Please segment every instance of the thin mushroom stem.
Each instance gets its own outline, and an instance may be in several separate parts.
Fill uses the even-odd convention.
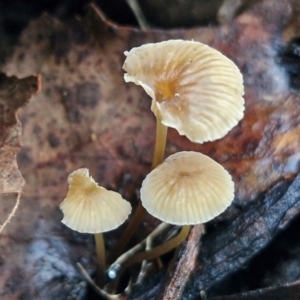
[[[108,277],[114,280],[116,276],[118,271],[119,270],[121,265],[132,257],[136,255],[136,253],[143,249],[144,248],[147,241],[151,241],[164,231],[170,226],[170,224],[163,222],[154,229],[144,240],[137,244],[132,248],[127,251],[120,256],[118,258],[109,268],[108,271]]]
[[[110,261],[114,261],[122,252],[124,248],[128,242],[131,238],[135,231],[139,226],[142,220],[146,213],[146,211],[143,206],[139,202],[138,206],[133,215],[121,237],[116,247],[114,252],[111,257]],[[163,162],[164,155],[165,151],[167,136],[167,129],[169,128],[161,123],[161,119],[157,116],[156,123],[156,139],[154,153],[152,163],[152,169],[156,168],[160,164]]]
[[[131,257],[121,265],[117,271],[117,275],[116,282],[126,268],[136,263],[137,263],[141,262],[145,260],[151,260],[164,254],[170,251],[178,246],[185,240],[189,233],[191,226],[189,225],[184,225],[186,226],[182,226],[181,230],[178,235],[173,238],[169,240],[165,243],[153,248],[154,249],[144,251],[136,254],[136,255]]]
[[[145,277],[150,264],[149,263],[149,262],[145,260],[143,261],[142,262],[141,267],[137,278],[136,281],[136,283],[138,283],[142,282],[143,278]],[[145,250],[147,251],[151,249],[152,247],[152,241],[149,239],[147,239],[145,245]]]
[[[156,168],[157,166],[163,162],[164,155],[165,151],[167,136],[168,127],[163,124],[162,125],[161,119],[162,118],[158,117],[156,119],[156,140],[154,153],[152,163],[152,170]]]
[[[143,218],[146,213],[146,211],[143,206],[139,204],[133,215],[132,219],[129,222],[123,233],[120,238],[119,241],[116,246],[115,250],[112,254],[110,258],[110,261],[114,261],[122,252],[126,245],[141,222]]]
[[[105,245],[103,235],[102,233],[97,233],[93,236],[95,237],[95,241],[97,258],[98,265],[97,276],[97,282],[98,280],[101,285],[102,283],[103,285],[105,276],[104,274],[106,266],[105,251]]]
[[[93,281],[84,268],[80,263],[77,263],[78,268],[82,275],[88,283],[92,286],[96,293],[97,293],[105,299],[110,300],[117,300],[121,299],[122,294],[113,294],[115,295],[110,294],[98,287],[94,281]]]
[[[141,283],[146,276],[148,271],[149,271],[152,265],[153,268],[153,264],[149,263],[148,261],[144,260],[142,263],[140,271],[136,280],[136,284]],[[152,249],[152,245],[153,239],[148,237],[146,240],[145,251]],[[156,258],[156,266],[159,270],[160,269],[164,266],[163,265],[160,258]]]

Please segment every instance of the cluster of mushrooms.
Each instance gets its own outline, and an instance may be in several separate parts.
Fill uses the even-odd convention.
[[[145,91],[152,99],[151,109],[157,119],[156,140],[152,164],[152,170],[143,181],[140,193],[141,202],[131,218],[116,247],[114,255],[115,261],[108,268],[105,258],[105,249],[102,233],[115,229],[125,221],[131,212],[131,205],[119,193],[107,190],[96,183],[85,168],[79,169],[70,174],[68,178],[69,188],[68,194],[60,206],[64,214],[63,223],[72,229],[84,233],[95,233],[95,239],[99,273],[98,283],[103,285],[107,281],[104,274],[112,281],[117,280],[121,273],[132,264],[156,258],[178,246],[188,235],[191,225],[202,224],[212,219],[224,211],[231,203],[234,197],[234,184],[228,172],[219,164],[207,156],[197,152],[187,151],[175,153],[164,160],[167,132],[168,127],[175,128],[180,135],[184,135],[192,142],[201,143],[222,138],[242,119],[244,110],[244,91],[242,74],[234,63],[218,51],[197,41],[171,40],[163,42],[146,44],[126,52],[126,59],[122,68],[127,72],[124,76],[125,81],[141,85]],[[124,248],[147,212],[163,222],[148,236],[149,240],[166,228],[166,224],[170,224],[182,226],[180,232],[164,243],[155,247],[146,247],[147,238],[135,247],[122,254]],[[107,293],[103,291],[103,295],[111,299]]]

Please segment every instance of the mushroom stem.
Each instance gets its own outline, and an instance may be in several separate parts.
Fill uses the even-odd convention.
[[[108,272],[108,277],[111,279],[115,279],[115,278],[117,274],[115,270],[121,269],[120,268],[120,266],[132,257],[134,256],[145,247],[145,245],[148,241],[152,242],[156,237],[167,229],[167,228],[172,225],[163,222],[154,229],[144,240],[137,244],[132,248],[123,253],[121,256],[119,256],[117,260],[109,267]]]
[[[156,168],[159,164],[163,162],[163,159],[165,151],[166,142],[167,138],[167,133],[168,127],[163,124],[162,125],[161,118],[159,117],[157,117],[156,122],[156,140],[154,153],[152,163],[152,170]]]
[[[97,282],[98,280],[100,284],[104,283],[105,273],[106,262],[105,255],[105,245],[103,235],[102,233],[97,233],[93,236],[95,237],[95,241],[97,258],[98,265],[97,276]]]
[[[143,206],[139,203],[139,204],[133,215],[132,219],[129,222],[123,233],[120,238],[119,241],[116,246],[115,250],[112,254],[109,260],[111,262],[116,260],[122,252],[127,243],[130,239],[135,231],[138,227],[141,222],[142,219],[146,213],[146,211]]]
[[[144,261],[145,260],[151,260],[164,254],[170,251],[178,246],[185,240],[189,233],[191,226],[189,225],[184,225],[186,226],[182,226],[181,230],[178,235],[173,238],[169,240],[165,243],[153,248],[154,249],[144,251],[139,253],[134,256],[132,256],[126,261],[125,261],[123,265],[119,265],[119,269],[117,270],[118,274],[116,274],[116,281],[119,278],[124,270],[133,264]]]
[[[82,275],[88,283],[92,286],[96,293],[97,293],[105,299],[110,300],[118,300],[122,298],[121,295],[122,294],[118,294],[112,295],[103,290],[96,285],[96,284],[88,274],[84,268],[80,263],[77,263],[78,268]]]
[[[139,203],[137,208],[128,224],[119,241],[112,256],[111,255],[110,261],[114,261],[122,252],[124,248],[128,242],[131,238],[135,231],[139,226],[142,220],[146,213],[146,211],[143,206]],[[156,168],[159,164],[163,162],[163,160],[165,149],[167,137],[167,127],[161,123],[161,118],[157,116],[156,123],[156,140],[153,158],[152,163],[152,169]]]

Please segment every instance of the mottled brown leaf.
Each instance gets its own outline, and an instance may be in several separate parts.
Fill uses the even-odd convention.
[[[44,87],[38,97],[22,110],[20,117],[23,125],[23,148],[19,156],[19,165],[27,183],[24,189],[24,198],[21,217],[10,227],[6,239],[0,247],[4,259],[0,271],[8,270],[2,280],[2,286],[8,286],[13,278],[18,286],[17,295],[8,287],[5,294],[16,300],[20,295],[25,299],[41,298],[46,299],[67,299],[66,295],[73,295],[82,300],[86,294],[74,265],[79,259],[90,272],[94,270],[94,252],[91,237],[82,237],[66,228],[60,222],[62,216],[58,206],[67,193],[67,174],[80,167],[88,167],[91,174],[100,185],[122,192],[123,196],[134,203],[141,181],[149,170],[154,143],[155,119],[150,110],[150,100],[140,87],[124,83],[121,67],[124,60],[124,51],[147,42],[154,42],[174,38],[192,39],[206,43],[216,48],[236,62],[243,73],[245,81],[246,112],[244,120],[222,140],[202,145],[193,144],[173,130],[169,131],[167,155],[180,150],[191,150],[203,152],[220,162],[232,173],[236,186],[236,198],[233,205],[219,218],[211,223],[217,229],[209,232],[205,238],[197,261],[190,261],[193,270],[188,282],[184,282],[183,299],[197,299],[199,293],[239,268],[272,240],[284,219],[285,225],[299,213],[297,190],[290,191],[298,186],[298,178],[294,183],[285,179],[295,177],[299,170],[300,128],[300,99],[298,94],[290,89],[289,81],[285,72],[278,62],[278,47],[284,45],[280,34],[289,20],[293,4],[289,1],[264,0],[259,2],[227,25],[181,30],[152,30],[142,31],[131,28],[123,28],[102,20],[92,11],[87,18],[62,22],[47,15],[31,22],[24,32],[14,52],[2,68],[5,72],[23,77],[35,73],[42,73]],[[152,295],[164,290],[171,281],[162,280],[163,271],[134,292],[131,299],[151,299]],[[137,233],[142,237],[153,228],[155,221],[148,217]],[[122,228],[108,235],[107,243],[109,251],[115,244]],[[190,249],[181,249],[186,254],[199,243],[199,238],[194,238]],[[21,271],[23,278],[14,276]]]

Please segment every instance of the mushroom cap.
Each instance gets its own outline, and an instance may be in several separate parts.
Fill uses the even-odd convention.
[[[82,233],[98,233],[113,230],[123,223],[127,218],[131,211],[131,207],[130,203],[122,198],[120,194],[113,191],[109,191],[104,188],[99,186],[89,174],[89,170],[85,168],[82,168],[75,171],[68,176],[69,190],[67,196],[60,205],[60,208],[64,214],[63,223],[70,228]]]
[[[160,165],[148,174],[142,184],[141,192],[141,201],[146,210],[155,217],[167,223],[178,225],[189,225],[200,224],[208,221],[219,215],[230,205],[234,197],[234,185],[230,175],[222,166],[207,156],[197,152],[189,151],[183,151],[170,156]]]
[[[184,135],[193,142],[201,143],[207,141],[212,141],[220,138],[227,134],[243,117],[244,105],[243,95],[244,91],[242,75],[236,65],[230,60],[218,51],[199,42],[179,40],[170,40],[165,42],[147,44],[137,47],[125,52],[126,59],[122,68],[128,73],[124,75],[125,82],[132,82],[143,87],[146,92],[152,99],[151,109],[164,125],[174,128],[178,131],[180,135]]]

